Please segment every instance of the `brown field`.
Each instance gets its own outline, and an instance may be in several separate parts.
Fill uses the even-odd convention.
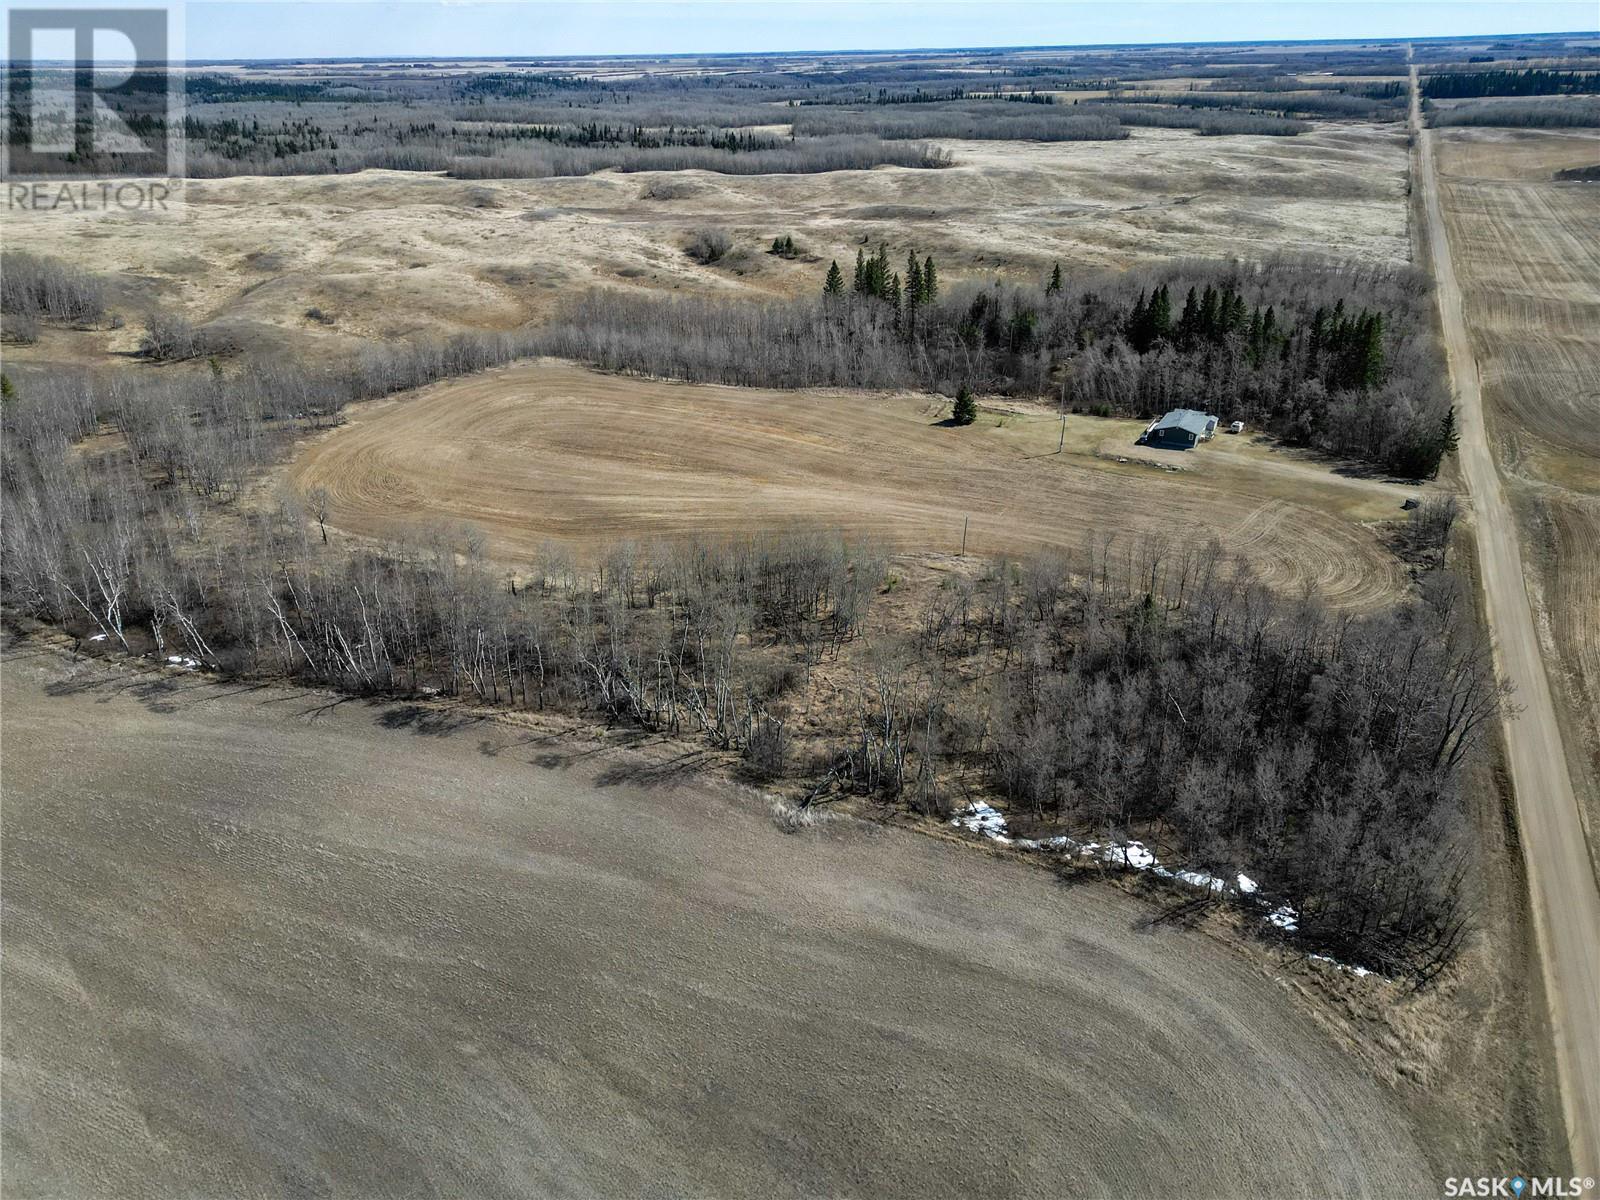
[[[1098,456],[1103,446],[1121,444],[1131,454],[1140,423],[1068,416],[1069,452],[1057,456],[1058,419],[1037,408],[990,409],[967,430],[943,426],[947,406],[926,396],[776,391],[669,383],[603,374],[559,363],[529,363],[426,389],[417,396],[368,406],[346,426],[311,444],[289,470],[298,489],[327,488],[333,525],[363,536],[391,538],[436,521],[463,521],[486,533],[492,555],[509,564],[527,560],[548,540],[591,546],[621,539],[763,530],[794,521],[880,536],[906,551],[958,551],[964,519],[970,517],[968,552],[989,555],[1091,545],[1107,533],[1129,541],[1150,532],[1179,542],[1213,536],[1249,561],[1264,581],[1290,594],[1307,587],[1337,606],[1368,607],[1392,598],[1404,586],[1404,573],[1370,524],[1400,516],[1400,503],[1420,489],[1350,477],[1224,434],[1194,452],[1161,455],[1186,469],[1179,474]]]
[[[742,177],[699,172],[619,174],[529,181],[462,181],[411,173],[190,181],[185,221],[18,213],[7,218],[6,245],[56,257],[121,279],[129,293],[127,329],[74,334],[72,346],[20,348],[17,358],[104,357],[136,345],[141,310],[159,302],[197,321],[226,320],[252,341],[330,355],[352,352],[362,341],[512,326],[545,316],[563,298],[593,286],[782,296],[818,289],[829,257],[849,263],[863,239],[935,254],[945,280],[1010,273],[1042,278],[1056,259],[1066,266],[1119,266],[1177,256],[1256,256],[1274,251],[1324,253],[1399,263],[1409,260],[1404,202],[1407,147],[1397,128],[1327,124],[1301,137],[1198,137],[1187,131],[1138,129],[1125,141],[1088,143],[950,142],[959,165],[939,172],[902,169]],[[737,250],[714,268],[695,265],[681,250],[691,231],[708,225],[729,229]],[[821,261],[784,261],[763,252],[783,232]],[[310,306],[322,307],[336,322],[326,327],[304,316]]]
[[[1438,133],[1443,206],[1483,385],[1488,429],[1532,558],[1530,585],[1552,678],[1565,703],[1575,779],[1587,801],[1591,844],[1600,834],[1600,576],[1600,253],[1594,234],[1600,227],[1600,190],[1591,184],[1554,183],[1553,171],[1596,161],[1600,140],[1593,133],[1448,129]]]
[[[542,736],[527,728],[296,692],[135,675],[12,649],[0,673],[6,714],[4,1187],[6,1196],[177,1198],[257,1195],[624,1196],[1098,1196],[1182,1192],[1195,1197],[1428,1195],[1434,1173],[1404,1108],[1284,995],[1295,965],[1266,974],[1210,939],[1149,922],[1146,905],[1105,888],[1065,889],[1049,875],[936,840],[840,821],[792,837],[780,833],[758,797],[686,776],[683,762]]]

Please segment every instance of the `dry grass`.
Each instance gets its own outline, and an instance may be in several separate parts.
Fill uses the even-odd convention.
[[[289,472],[297,488],[327,487],[335,526],[364,536],[395,537],[430,521],[467,521],[487,534],[492,555],[511,565],[525,561],[550,539],[586,548],[628,538],[750,532],[798,522],[880,537],[907,551],[957,551],[969,517],[968,552],[988,556],[1088,545],[1114,534],[1127,546],[1144,534],[1203,539],[1214,535],[1286,594],[1308,587],[1335,605],[1362,609],[1390,600],[1404,588],[1404,573],[1367,523],[1400,515],[1400,502],[1418,489],[1343,476],[1236,438],[1220,439],[1195,452],[1172,454],[1190,466],[1181,476],[1098,455],[1113,433],[1131,445],[1140,423],[1069,416],[1070,454],[1055,455],[1059,427],[1053,415],[1019,406],[987,412],[969,429],[947,428],[948,405],[926,396],[836,392],[788,392],[660,382],[606,375],[559,363],[531,362],[365,408],[349,425],[310,445]]]
[[[1069,266],[1114,266],[1175,256],[1318,252],[1400,262],[1408,258],[1404,205],[1405,145],[1392,128],[1329,124],[1301,137],[1197,138],[1188,131],[1142,129],[1116,143],[950,143],[961,165],[937,173],[894,168],[802,176],[731,177],[700,172],[471,183],[410,173],[192,181],[184,224],[119,217],[11,214],[6,245],[49,255],[139,285],[196,323],[225,319],[266,340],[289,333],[308,354],[349,354],[362,340],[511,326],[546,315],[563,297],[593,285],[754,295],[788,295],[820,288],[821,267],[762,254],[777,234],[789,233],[822,259],[849,264],[863,238],[935,254],[946,280],[1000,271],[1042,278],[1056,259]],[[725,227],[745,256],[734,265],[698,266],[680,249],[694,229]],[[128,346],[125,335],[79,334],[76,353],[93,358]],[[304,314],[312,306],[340,314],[337,329],[308,329]]]

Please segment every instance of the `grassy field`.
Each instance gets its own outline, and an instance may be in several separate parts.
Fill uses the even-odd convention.
[[[1211,940],[1148,923],[1145,905],[1106,889],[1064,889],[1049,876],[945,843],[842,821],[794,836],[781,834],[756,796],[695,781],[691,764],[393,704],[334,703],[312,694],[133,675],[12,651],[2,672],[7,716],[5,1122],[7,1195],[202,1197],[224,1195],[1091,1195],[1156,1193],[1178,1178],[1193,1196],[1417,1195],[1429,1185],[1425,1158],[1402,1108],[1265,978]]]
[[[1600,193],[1590,184],[1553,182],[1554,171],[1594,161],[1600,141],[1592,132],[1442,130],[1439,151],[1443,205],[1466,302],[1466,314],[1483,378],[1489,431],[1537,569],[1530,582],[1553,679],[1566,700],[1577,779],[1585,779],[1591,844],[1600,825],[1600,610],[1600,409],[1600,257],[1591,234],[1600,220]]]
[[[1400,263],[1407,260],[1404,138],[1394,127],[1328,124],[1298,138],[1250,137],[1198,138],[1186,130],[1138,129],[1125,141],[1088,143],[951,143],[959,164],[942,172],[886,167],[815,175],[726,176],[697,171],[474,182],[413,173],[369,171],[351,175],[189,181],[185,222],[17,213],[7,223],[7,246],[60,259],[119,279],[129,295],[127,328],[60,335],[16,352],[19,361],[69,359],[115,365],[138,342],[140,311],[160,304],[197,321],[223,321],[248,343],[328,358],[356,351],[365,341],[519,325],[546,316],[562,299],[594,286],[761,297],[816,292],[830,257],[848,266],[858,245],[886,240],[899,261],[909,246],[937,258],[946,279],[1007,274],[1040,281],[1058,259],[1066,268],[1115,267],[1173,257],[1310,252]],[[698,266],[682,250],[692,231],[709,226],[728,229],[735,251],[714,266]],[[788,261],[764,253],[779,234],[790,234],[815,261]],[[305,316],[313,306],[333,319],[329,325]]]
[[[1059,420],[1046,410],[1011,404],[990,409],[969,429],[946,427],[947,407],[925,396],[837,392],[789,392],[669,383],[607,375],[559,363],[532,363],[432,387],[419,394],[368,406],[346,426],[311,444],[289,469],[297,489],[328,489],[331,525],[364,536],[389,539],[432,522],[463,521],[486,533],[492,555],[513,567],[549,540],[589,549],[632,538],[760,531],[793,522],[878,536],[905,552],[957,552],[969,517],[967,550],[981,556],[1088,547],[1113,534],[1129,543],[1148,534],[1180,541],[1215,537],[1284,594],[1309,589],[1338,607],[1369,608],[1401,594],[1406,576],[1374,525],[1401,516],[1401,502],[1428,490],[1349,476],[1226,434],[1193,452],[1141,451],[1133,445],[1140,423],[1069,415],[1067,452],[1058,456]],[[1140,461],[1158,458],[1179,471],[1163,471]]]

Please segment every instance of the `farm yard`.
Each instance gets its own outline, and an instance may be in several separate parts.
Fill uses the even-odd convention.
[[[877,537],[901,552],[957,552],[969,519],[968,550],[979,557],[1087,549],[1106,536],[1197,544],[1214,538],[1284,596],[1308,592],[1339,608],[1369,609],[1403,594],[1406,574],[1373,527],[1401,516],[1401,504],[1427,489],[1352,476],[1235,439],[1220,439],[1181,459],[1182,477],[1136,462],[1139,423],[1069,415],[1067,453],[1058,456],[1059,420],[1045,407],[999,403],[968,431],[946,428],[947,408],[917,395],[779,391],[656,382],[541,361],[432,387],[417,396],[377,402],[307,448],[289,469],[300,494],[325,489],[333,526],[380,541],[429,524],[465,523],[485,533],[491,555],[512,570],[553,541],[594,554],[622,539],[744,534],[790,525]]]

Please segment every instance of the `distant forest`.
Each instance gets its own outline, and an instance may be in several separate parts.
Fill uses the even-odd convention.
[[[446,172],[464,178],[532,178],[621,171],[700,169],[736,174],[867,169],[881,164],[933,169],[951,162],[950,152],[920,139],[1071,141],[1121,139],[1138,127],[1186,129],[1207,137],[1242,134],[1294,136],[1310,128],[1306,119],[1399,120],[1405,111],[1397,82],[1358,77],[1361,73],[1394,74],[1404,65],[1397,49],[1362,47],[1275,52],[1270,67],[1218,62],[1219,50],[1193,47],[1183,50],[1132,49],[1114,54],[1018,55],[976,51],[942,63],[915,54],[883,61],[817,56],[725,58],[701,73],[681,74],[667,64],[634,64],[618,78],[601,63],[528,64],[530,69],[454,72],[419,63],[329,69],[322,77],[274,78],[195,73],[185,75],[187,171],[197,177],[351,172],[370,168]],[[128,117],[150,132],[165,127],[158,104],[166,78],[153,72],[130,95]],[[20,112],[7,128],[15,167],[24,169],[31,112]],[[1181,91],[1154,91],[1151,86],[1176,77],[1186,80]]]
[[[1497,96],[1533,96],[1594,93],[1600,90],[1600,72],[1562,71],[1527,69],[1523,70],[1489,70],[1473,72],[1446,72],[1421,76],[1420,85],[1422,95],[1429,99],[1474,98]]]

